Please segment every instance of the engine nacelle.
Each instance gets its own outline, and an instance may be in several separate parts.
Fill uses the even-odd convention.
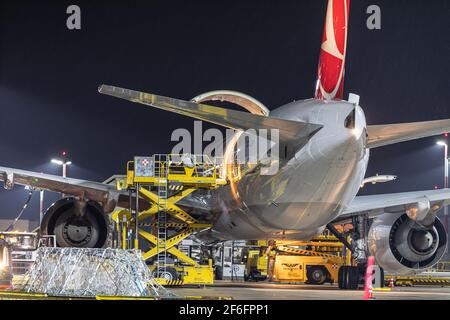
[[[101,248],[106,246],[109,232],[109,223],[101,205],[93,201],[84,202],[73,198],[64,198],[55,202],[47,211],[41,224],[41,233],[45,235],[55,235],[57,246],[62,247],[95,248]]]
[[[432,266],[440,260],[445,253],[447,242],[447,236],[443,225],[437,217],[431,227],[425,227],[410,219],[407,214],[392,214],[386,213],[374,219],[368,235],[368,244],[370,253],[375,257],[378,264],[388,272],[399,274],[411,274],[422,270]]]

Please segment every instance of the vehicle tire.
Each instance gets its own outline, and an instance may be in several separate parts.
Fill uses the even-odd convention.
[[[342,266],[339,268],[338,275],[338,285],[339,289],[346,289],[346,284],[345,286],[346,281],[345,280],[347,277],[347,268],[346,266]]]
[[[179,280],[178,279],[178,273],[175,268],[171,267],[166,267],[165,271],[162,274],[160,278],[164,279],[167,281]],[[155,269],[152,274],[154,278],[155,276],[155,279],[158,275],[157,269]]]
[[[359,281],[359,269],[356,267],[349,267],[349,283],[347,289],[350,290],[356,290],[358,289]]]
[[[355,290],[358,288],[359,280],[359,272],[357,267],[347,266],[343,266],[339,269],[338,276],[338,283],[339,289],[348,290]]]
[[[307,271],[307,279],[308,283],[317,285],[321,285],[324,284],[327,278],[327,273],[326,269],[322,266],[310,266]]]
[[[385,287],[385,282],[384,269],[380,267],[380,280],[381,288]]]

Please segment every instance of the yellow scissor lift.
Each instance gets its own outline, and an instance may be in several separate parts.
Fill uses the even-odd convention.
[[[217,159],[211,159],[204,155],[170,155],[162,154],[149,157],[135,157],[133,161],[128,161],[126,179],[118,181],[118,189],[130,191],[130,200],[134,192],[135,203],[134,208],[130,201],[130,210],[119,210],[113,213],[113,219],[116,223],[116,232],[121,248],[131,248],[131,242],[128,236],[134,228],[134,248],[140,248],[137,234],[150,245],[148,250],[143,252],[143,258],[147,260],[154,259],[154,263],[149,267],[162,285],[170,285],[192,284],[196,285],[213,283],[214,276],[211,259],[206,266],[201,264],[182,252],[176,247],[182,240],[195,233],[210,228],[210,224],[200,223],[176,204],[198,189],[215,189],[219,186],[227,183],[225,179],[221,179],[221,167]],[[174,256],[181,264],[176,265],[167,263],[167,254]],[[151,232],[144,229],[145,227],[155,230]],[[151,223],[144,222],[152,218]],[[141,204],[145,200],[145,206]],[[144,211],[139,209],[145,207]]]

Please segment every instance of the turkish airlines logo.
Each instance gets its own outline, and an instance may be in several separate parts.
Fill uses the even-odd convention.
[[[334,1],[330,0],[328,4],[327,15],[326,20],[325,31],[325,35],[326,39],[322,44],[321,49],[327,53],[328,53],[339,59],[344,60],[344,54],[345,52],[341,52],[338,47],[336,42],[336,38],[335,34],[340,30],[336,30],[333,19],[334,18],[333,13],[333,7]],[[345,46],[343,50],[345,51]]]
[[[337,99],[342,99],[342,94],[345,62],[347,39],[348,20],[349,10],[349,0],[329,0],[328,5],[323,39],[320,56],[318,80],[318,86],[316,94],[316,98],[330,100]]]

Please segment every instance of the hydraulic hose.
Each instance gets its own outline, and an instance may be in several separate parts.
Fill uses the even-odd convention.
[[[14,228],[15,224],[19,221],[23,213],[24,213],[28,206],[32,198],[34,191],[34,189],[30,189],[27,200],[26,201],[23,207],[16,218],[13,221],[8,227],[5,231],[6,232],[10,231]]]

